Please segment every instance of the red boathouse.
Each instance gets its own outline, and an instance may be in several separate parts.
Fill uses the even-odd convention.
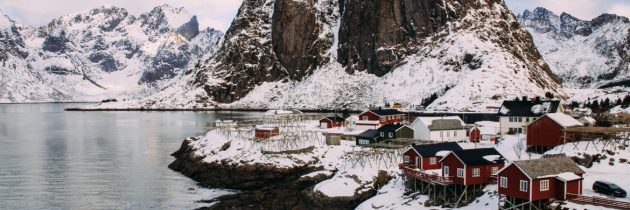
[[[568,128],[579,127],[584,125],[578,121],[570,116],[563,113],[549,113],[539,118],[528,125],[526,130],[527,134],[527,147],[533,147],[537,151],[545,151],[564,143],[564,129]]]
[[[494,148],[482,148],[478,149],[473,149],[452,151],[441,160],[442,170],[442,175],[453,180],[454,183],[462,185],[482,185],[487,184],[493,181],[492,177],[498,170],[504,166],[505,162],[505,158]]]
[[[441,165],[439,161],[443,158],[444,155],[451,151],[462,150],[458,143],[452,142],[446,142],[444,143],[431,144],[415,145],[411,145],[407,151],[404,154],[403,158],[404,162],[401,167],[405,167],[424,170],[440,169]]]

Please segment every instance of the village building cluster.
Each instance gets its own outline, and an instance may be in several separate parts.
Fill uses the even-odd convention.
[[[392,108],[379,108],[367,110],[357,114],[334,114],[321,117],[316,129],[324,135],[327,145],[340,145],[340,141],[352,141],[358,147],[404,148],[399,166],[408,190],[428,195],[434,204],[449,207],[461,207],[471,202],[483,193],[482,189],[489,184],[495,184],[500,198],[499,209],[544,209],[549,201],[577,199],[585,198],[582,194],[584,172],[575,162],[565,155],[544,156],[538,159],[510,161],[494,147],[486,148],[464,148],[459,144],[465,142],[470,143],[489,142],[496,145],[505,135],[522,135],[526,151],[542,154],[546,151],[559,146],[586,140],[601,139],[615,139],[612,141],[629,141],[613,137],[620,133],[630,133],[630,128],[599,127],[588,109],[567,109],[558,101],[524,97],[517,100],[504,101],[493,116],[495,120],[484,120],[480,117],[468,116],[464,113],[426,115],[419,113],[401,111],[398,103]],[[283,132],[277,124],[263,122],[255,126],[255,138],[260,139],[274,138]],[[272,110],[265,113],[266,118],[287,115],[300,115],[297,111]],[[234,126],[235,122],[217,121],[217,126]]]

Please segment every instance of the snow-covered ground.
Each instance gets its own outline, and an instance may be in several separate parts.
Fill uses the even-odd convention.
[[[280,154],[266,154],[261,151],[270,146],[262,146],[250,140],[237,139],[234,134],[229,138],[220,131],[215,130],[209,132],[199,140],[193,142],[197,154],[206,156],[204,161],[211,162],[225,160],[240,164],[268,164],[278,167],[293,167],[308,164],[312,166],[322,166],[323,170],[304,175],[304,177],[313,177],[319,175],[333,176],[317,184],[313,190],[329,197],[346,197],[356,195],[356,193],[371,189],[379,171],[384,171],[395,178],[378,190],[377,195],[361,204],[356,209],[429,209],[429,207],[424,207],[424,202],[428,200],[428,195],[406,194],[400,172],[396,164],[403,160],[397,158],[390,163],[386,161],[378,161],[376,155],[366,156],[372,160],[358,163],[355,155],[371,151],[374,149],[356,146],[354,141],[341,141],[341,145],[335,146],[325,144],[323,135],[317,134],[319,139],[301,143],[298,147],[305,148],[313,145],[313,150],[309,152],[288,155]],[[614,166],[610,166],[607,159],[595,164],[590,168],[584,168],[584,195],[598,195],[589,188],[595,180],[604,180],[614,182],[626,190],[630,190],[630,180],[625,177],[630,177],[630,163],[620,163],[619,158],[630,159],[630,149],[615,151],[614,155],[605,155],[615,159]],[[459,145],[465,149],[494,147],[509,161],[536,159],[542,156],[525,152],[525,140],[523,135],[507,135],[498,143],[487,141],[476,143],[463,142]],[[470,204],[458,209],[497,209],[498,199],[496,192],[496,185],[488,185],[484,190],[485,194],[474,201]],[[584,153],[589,154],[600,153],[591,145],[586,149],[586,143],[580,143],[577,150],[573,150],[573,144],[567,144],[561,152],[561,146],[547,152],[547,154],[555,154],[563,152],[570,156],[578,156]],[[318,127],[318,121],[309,121],[304,124],[306,129],[311,131],[346,132],[345,128],[322,129]],[[568,203],[571,208],[600,208]],[[440,207],[430,207],[430,209],[441,209]],[[627,197],[619,200],[630,201]],[[229,141],[230,147],[224,149]],[[492,123],[480,123],[486,125],[492,125]],[[596,148],[602,148],[600,143]]]

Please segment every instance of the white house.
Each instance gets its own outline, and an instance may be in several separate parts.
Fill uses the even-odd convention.
[[[500,128],[500,134],[503,135],[510,133],[524,133],[527,125],[545,114],[550,113],[562,112],[562,106],[560,106],[560,101],[544,101],[542,100],[528,101],[526,97],[519,101],[504,101],[498,113]]]
[[[414,131],[414,139],[428,140],[439,141],[462,141],[467,140],[465,125],[467,125],[457,116],[445,116],[443,117],[418,117],[412,122],[410,126]]]

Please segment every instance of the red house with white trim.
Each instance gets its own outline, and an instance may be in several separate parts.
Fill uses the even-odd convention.
[[[444,143],[431,144],[415,145],[411,145],[407,151],[403,155],[403,162],[400,166],[401,168],[404,167],[415,169],[428,170],[437,169],[441,169],[441,163],[439,162],[443,157],[446,154],[451,151],[458,150],[462,150],[458,143],[452,142],[446,142]]]
[[[345,126],[345,119],[339,116],[326,116],[319,120],[320,126],[322,128],[326,128],[341,127]]]
[[[563,138],[562,138],[564,134],[563,130],[567,128],[578,127],[584,126],[583,124],[577,120],[570,116],[563,113],[548,113],[534,121],[528,125],[526,130],[527,134],[527,145],[529,146],[536,147],[536,149],[547,150],[564,143]]]
[[[356,123],[357,126],[378,126],[388,124],[392,124],[403,123],[405,114],[395,109],[382,109],[378,108],[380,109],[366,111],[358,115],[359,119]]]
[[[481,148],[479,149],[457,150],[451,152],[441,160],[442,172],[442,176],[451,179],[454,183],[462,185],[475,185],[488,184],[493,180],[491,176],[504,166],[505,162],[505,158],[494,148]]]
[[[558,155],[550,157],[545,157],[540,159],[532,160],[516,161],[501,169],[498,173],[498,191],[500,195],[523,202],[528,202],[546,200],[553,198],[563,200],[575,197],[582,194],[582,176],[584,172],[569,158],[564,155]]]
[[[259,125],[255,127],[255,138],[264,139],[266,139],[274,136],[278,136],[280,132],[279,131],[279,127],[275,126],[261,125]]]

